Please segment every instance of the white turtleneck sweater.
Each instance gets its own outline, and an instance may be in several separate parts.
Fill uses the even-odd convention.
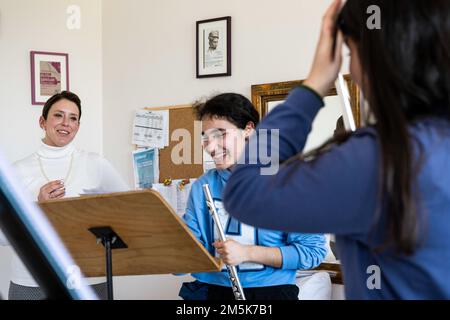
[[[31,194],[33,200],[37,201],[39,191],[42,186],[50,181],[68,179],[64,182],[65,188],[65,197],[76,197],[86,193],[107,193],[127,191],[130,189],[107,160],[97,154],[78,150],[71,144],[64,147],[51,147],[42,142],[40,147],[36,152],[24,159],[16,162],[14,165],[23,184]],[[12,261],[12,270],[11,281],[17,284],[25,286],[37,287],[38,286],[17,255],[14,255]],[[101,282],[106,280],[103,278],[91,278],[87,281],[92,284]],[[3,245],[7,244],[0,231],[0,241]]]

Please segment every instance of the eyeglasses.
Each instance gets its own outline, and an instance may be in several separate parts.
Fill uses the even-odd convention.
[[[206,133],[206,132],[202,134],[202,143],[208,143],[211,139],[217,141],[222,141],[225,136],[226,136],[227,130],[228,129],[217,128],[215,129],[207,130],[210,132]]]

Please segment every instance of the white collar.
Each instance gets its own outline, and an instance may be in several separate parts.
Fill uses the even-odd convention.
[[[72,154],[74,152],[75,148],[73,144],[74,143],[69,143],[69,144],[63,147],[55,147],[45,144],[42,139],[41,142],[39,149],[36,152],[38,156],[42,158],[53,159],[63,158],[68,156]]]

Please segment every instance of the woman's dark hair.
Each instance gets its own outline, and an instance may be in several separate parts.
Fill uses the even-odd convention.
[[[256,127],[259,121],[259,114],[250,101],[245,97],[239,94],[233,93],[223,93],[225,94],[220,94],[211,98],[205,102],[196,102],[194,105],[194,109],[197,119],[201,120],[207,117],[212,117],[223,118],[234,124],[237,128],[244,129],[250,120]]]
[[[408,127],[415,122],[426,117],[437,117],[450,120],[450,0],[411,1],[407,0],[348,0],[340,13],[338,24],[345,37],[352,39],[356,44],[363,74],[362,86],[376,121],[375,128],[379,137],[381,153],[381,176],[380,194],[382,198],[382,206],[387,209],[387,225],[386,244],[393,244],[396,249],[406,254],[413,254],[418,244],[419,223],[418,208],[418,193],[415,187],[421,155],[421,146],[414,148],[413,139],[409,134]],[[376,5],[380,8],[381,29],[369,29],[367,22],[370,16],[367,12],[370,5]]]
[[[396,251],[409,255],[413,254],[419,243],[419,196],[416,181],[423,157],[422,147],[409,133],[409,127],[421,119],[433,117],[450,121],[450,0],[440,0],[415,1],[407,0],[348,0],[339,14],[337,26],[347,39],[351,39],[356,44],[362,72],[362,88],[376,122],[374,126],[377,133],[380,150],[380,183],[379,188],[380,202],[377,217],[374,221],[374,227],[381,223],[380,210],[385,209],[387,213],[381,229],[385,231],[383,244],[377,246],[374,250],[380,250],[392,245]],[[333,145],[345,142],[352,135],[348,133],[339,133],[314,151],[288,159],[287,163],[300,159],[314,158],[330,149]],[[381,29],[370,29],[367,22],[372,14],[367,13],[371,5],[376,5],[380,9]]]
[[[336,126],[334,132],[334,136],[336,136],[340,135],[345,134],[346,131],[344,122],[343,117],[344,116],[340,116],[336,122]]]
[[[78,108],[79,112],[79,116],[78,121],[80,121],[81,117],[81,102],[79,97],[75,94],[71,92],[67,91],[61,91],[63,92],[54,95],[48,99],[43,108],[42,115],[42,117],[46,120],[47,120],[48,114],[52,106],[57,102],[64,99],[72,102],[76,104]]]

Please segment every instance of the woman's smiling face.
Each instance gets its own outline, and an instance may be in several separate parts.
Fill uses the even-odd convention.
[[[53,104],[49,111],[46,119],[41,116],[39,120],[40,126],[46,132],[44,140],[44,143],[50,146],[57,147],[63,147],[70,143],[75,137],[78,131],[80,123],[79,120],[79,110],[77,106],[74,102],[64,99],[62,99]]]

